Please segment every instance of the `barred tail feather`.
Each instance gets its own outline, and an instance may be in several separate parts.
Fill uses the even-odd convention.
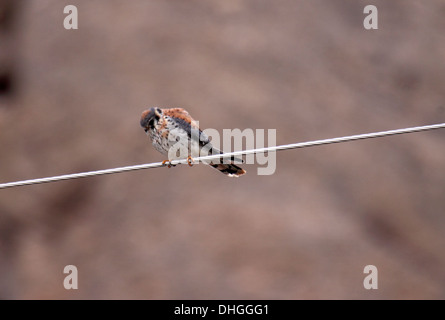
[[[245,170],[234,164],[230,164],[218,163],[219,164],[210,163],[209,165],[218,170],[224,174],[230,177],[238,177],[245,174],[246,172]]]

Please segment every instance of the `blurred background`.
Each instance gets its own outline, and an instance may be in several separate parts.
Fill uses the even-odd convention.
[[[277,144],[290,143],[445,122],[445,1],[431,0],[425,3],[414,0],[372,1],[379,11],[379,30],[366,31],[363,26],[363,9],[370,1],[325,0],[303,1],[287,0],[269,1],[247,0],[204,1],[88,0],[1,0],[0,5],[0,183],[165,160],[152,146],[139,124],[140,113],[151,106],[186,108],[203,128],[277,129]],[[233,180],[206,166],[163,168],[0,190],[0,299],[445,299],[445,129],[436,131],[288,151],[277,153],[277,171],[271,176],[256,175],[257,165],[244,165],[248,175]],[[76,265],[79,273],[79,290],[64,290],[64,266]],[[78,6],[79,30],[64,30],[64,6]],[[365,265],[378,267],[378,290],[364,290]]]

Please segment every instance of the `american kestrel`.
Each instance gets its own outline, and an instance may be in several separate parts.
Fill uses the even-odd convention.
[[[187,158],[190,166],[194,156],[205,155],[216,155],[224,153],[212,146],[208,136],[200,130],[196,122],[187,111],[181,108],[176,108],[164,109],[152,107],[142,113],[140,124],[146,133],[152,141],[153,146],[161,153],[168,156],[168,160],[163,163],[177,159],[183,159]],[[225,174],[231,177],[239,177],[247,172],[235,164],[234,161],[243,162],[241,159],[231,157],[230,163],[223,163],[222,159],[217,159],[213,161],[205,161],[205,163]]]

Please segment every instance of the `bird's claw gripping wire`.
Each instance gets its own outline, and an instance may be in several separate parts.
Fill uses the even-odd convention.
[[[172,160],[164,160],[163,162],[162,160],[162,165],[167,166],[169,168],[174,167],[177,165],[173,165],[171,161]],[[187,159],[187,164],[191,167],[193,166],[195,162],[193,158],[190,156],[188,156]]]
[[[187,161],[188,165],[191,167],[193,166],[195,161],[194,160],[191,156],[188,156]]]
[[[170,160],[164,160],[163,162],[162,160],[162,165],[167,166],[169,168],[176,166],[177,165],[173,165]]]

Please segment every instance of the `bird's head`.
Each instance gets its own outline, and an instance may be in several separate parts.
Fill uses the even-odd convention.
[[[140,124],[146,133],[148,130],[153,129],[161,117],[162,115],[162,110],[159,108],[153,108],[153,107],[149,109],[144,111],[141,116]]]

